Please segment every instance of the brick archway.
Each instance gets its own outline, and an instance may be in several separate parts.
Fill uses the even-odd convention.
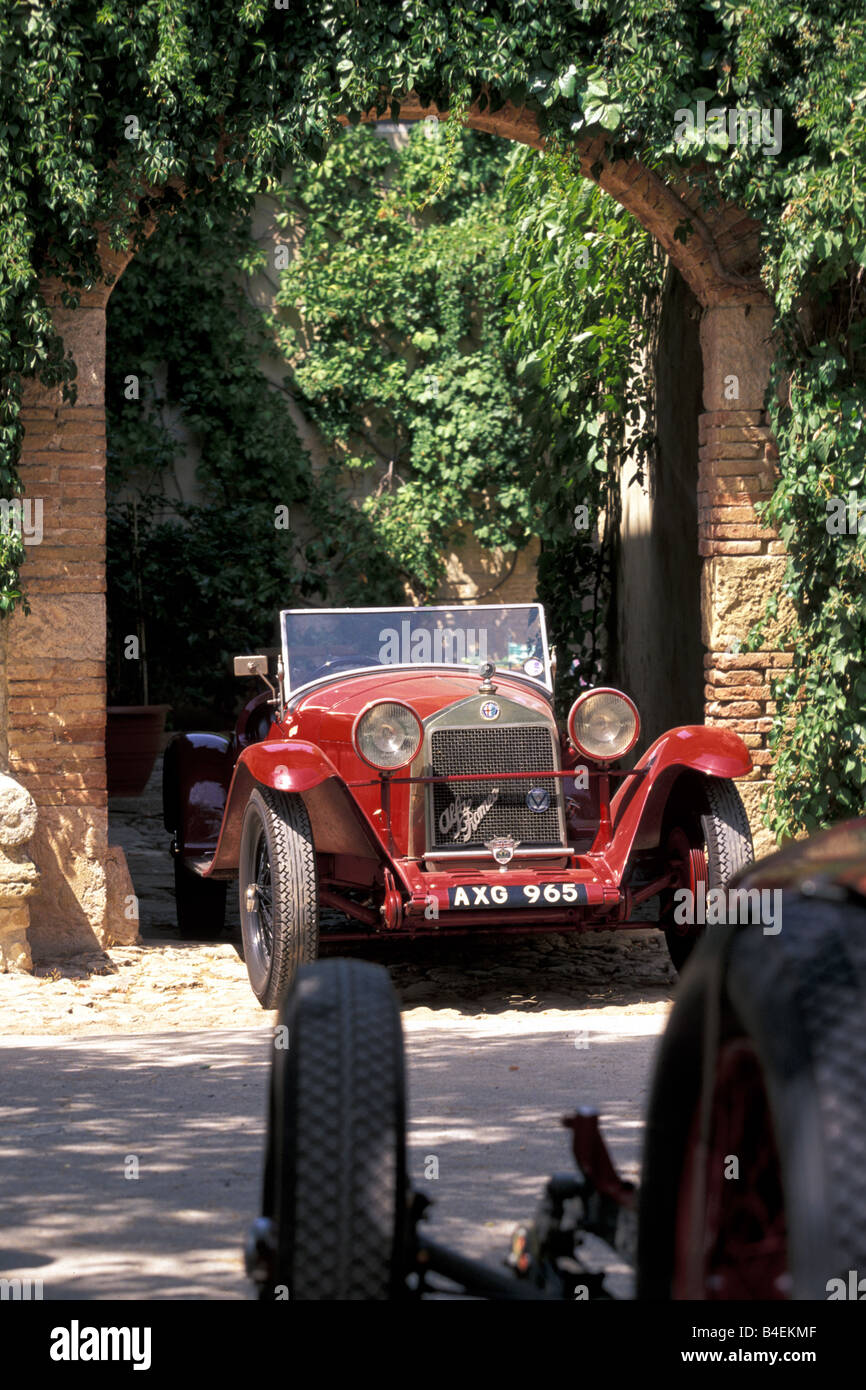
[[[609,162],[605,156],[605,137],[575,141],[582,171],[621,204],[657,239],[704,308],[726,305],[769,306],[759,280],[759,226],[734,205],[725,205],[704,214],[698,213],[699,196],[690,188],[668,184],[638,161]],[[494,113],[480,110],[477,103],[466,113],[469,127],[541,149],[543,141],[534,112],[508,103]],[[445,113],[412,100],[401,102],[399,120],[415,121]],[[686,242],[677,239],[674,233],[686,218],[695,230]],[[377,119],[373,112],[366,119]]]
[[[45,284],[46,299],[78,367],[78,401],[69,407],[57,392],[28,383],[23,403],[24,445],[21,470],[27,496],[43,499],[43,541],[29,549],[23,576],[32,609],[29,618],[16,613],[6,626],[5,677],[0,686],[5,716],[4,750],[9,773],[30,791],[39,809],[38,829],[29,849],[39,870],[42,892],[32,900],[29,940],[34,957],[68,953],[133,937],[136,922],[123,911],[132,891],[121,850],[109,850],[104,750],[105,698],[105,312],[110,290],[103,284],[84,294],[75,312],[63,308],[58,284]],[[745,634],[781,573],[782,547],[772,534],[757,527],[753,504],[771,489],[774,453],[762,405],[772,356],[770,306],[758,280],[758,227],[735,207],[726,205],[700,215],[694,190],[668,184],[636,161],[609,163],[604,156],[604,139],[578,141],[581,168],[654,234],[702,306],[703,414],[700,418],[699,547],[703,558],[703,639],[707,654],[706,719],[741,729],[762,765],[770,762],[761,742],[769,725],[765,668],[785,657],[739,658],[725,653],[732,640]],[[543,144],[533,112],[507,105],[495,113],[472,107],[467,122],[476,129],[537,147]],[[116,281],[130,258],[110,251],[105,238],[99,243],[103,267]],[[400,120],[419,120],[438,112],[409,100],[401,106]],[[757,828],[757,785],[744,787],[753,827]],[[684,243],[674,235],[686,218],[694,230]],[[738,399],[727,399],[725,383],[738,378]]]

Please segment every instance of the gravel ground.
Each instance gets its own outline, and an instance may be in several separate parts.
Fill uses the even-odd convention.
[[[397,959],[389,959],[394,949],[365,950],[366,956],[386,963],[408,1020],[433,1014],[451,1019],[490,1016],[506,1029],[514,1018],[616,1008],[664,1013],[672,985],[663,944],[652,935],[634,932],[579,938],[550,937],[520,945],[508,940],[497,949],[488,944],[483,951],[461,943],[417,943],[409,954],[404,943]],[[87,954],[42,964],[33,975],[0,974],[0,1005],[4,1036],[77,1036],[216,1028],[261,1027],[277,1017],[262,1010],[250,990],[246,970],[235,942],[189,944],[166,940]]]
[[[92,1036],[104,1033],[254,1027],[273,1022],[274,1015],[264,1014],[251,992],[243,962],[234,885],[230,885],[226,932],[218,941],[189,943],[177,936],[167,831],[162,826],[159,764],[143,797],[111,800],[110,841],[124,846],[139,903],[141,944],[42,962],[34,975],[0,975],[0,1013],[4,1035]],[[338,948],[386,963],[406,1014],[435,1012],[444,1017],[500,1016],[501,1027],[508,1026],[507,1015],[540,1015],[588,1009],[650,1007],[664,1011],[675,979],[661,934],[651,929],[566,936],[390,942]]]

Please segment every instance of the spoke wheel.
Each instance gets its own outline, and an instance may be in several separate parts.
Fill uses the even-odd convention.
[[[787,1284],[786,1222],[780,1165],[760,1064],[750,1041],[737,1037],[724,1044],[719,1052],[707,1108],[710,1130],[705,1141],[701,1132],[702,1115],[697,1112],[692,1124],[677,1207],[675,1265],[671,1289],[675,1299],[778,1299],[785,1295]]]
[[[251,882],[254,891],[250,892],[250,884],[247,889],[248,899],[254,933],[254,950],[261,961],[266,962],[272,957],[274,944],[273,899],[270,856],[266,833],[263,824],[254,851],[253,878]]]
[[[659,921],[664,931],[671,960],[678,972],[682,970],[705,929],[699,922],[677,922],[675,893],[684,888],[691,893],[691,904],[697,903],[700,884],[705,891],[725,886],[735,873],[753,861],[754,855],[748,819],[735,784],[727,779],[704,778],[699,781],[688,779],[667,816],[662,839],[664,868],[674,875],[672,886],[661,895]]]
[[[265,1009],[277,1008],[290,986],[300,965],[315,959],[318,948],[318,890],[315,853],[309,819],[301,798],[260,787],[252,791],[243,819],[239,860],[239,901],[244,957],[253,991]]]

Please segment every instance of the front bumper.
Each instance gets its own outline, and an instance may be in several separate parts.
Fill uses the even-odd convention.
[[[518,931],[520,926],[560,922],[563,926],[604,921],[618,916],[625,899],[618,886],[602,877],[600,867],[575,859],[559,850],[554,861],[546,863],[535,854],[531,867],[515,861],[503,868],[487,865],[476,856],[451,860],[447,866],[426,870],[416,861],[403,861],[397,866],[410,895],[404,902],[403,923],[407,927],[414,923],[423,928],[470,926],[483,929],[502,924]]]

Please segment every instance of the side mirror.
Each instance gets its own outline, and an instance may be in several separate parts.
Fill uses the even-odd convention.
[[[268,671],[268,658],[264,655],[242,655],[234,657],[234,676],[240,677],[259,676],[267,679]]]
[[[272,699],[268,703],[282,708],[285,704],[284,671],[282,656],[278,657],[277,668],[277,678],[279,693],[268,676],[268,656],[261,654],[235,656],[233,660],[234,672],[235,677],[244,677],[257,676],[261,678],[271,692]]]

